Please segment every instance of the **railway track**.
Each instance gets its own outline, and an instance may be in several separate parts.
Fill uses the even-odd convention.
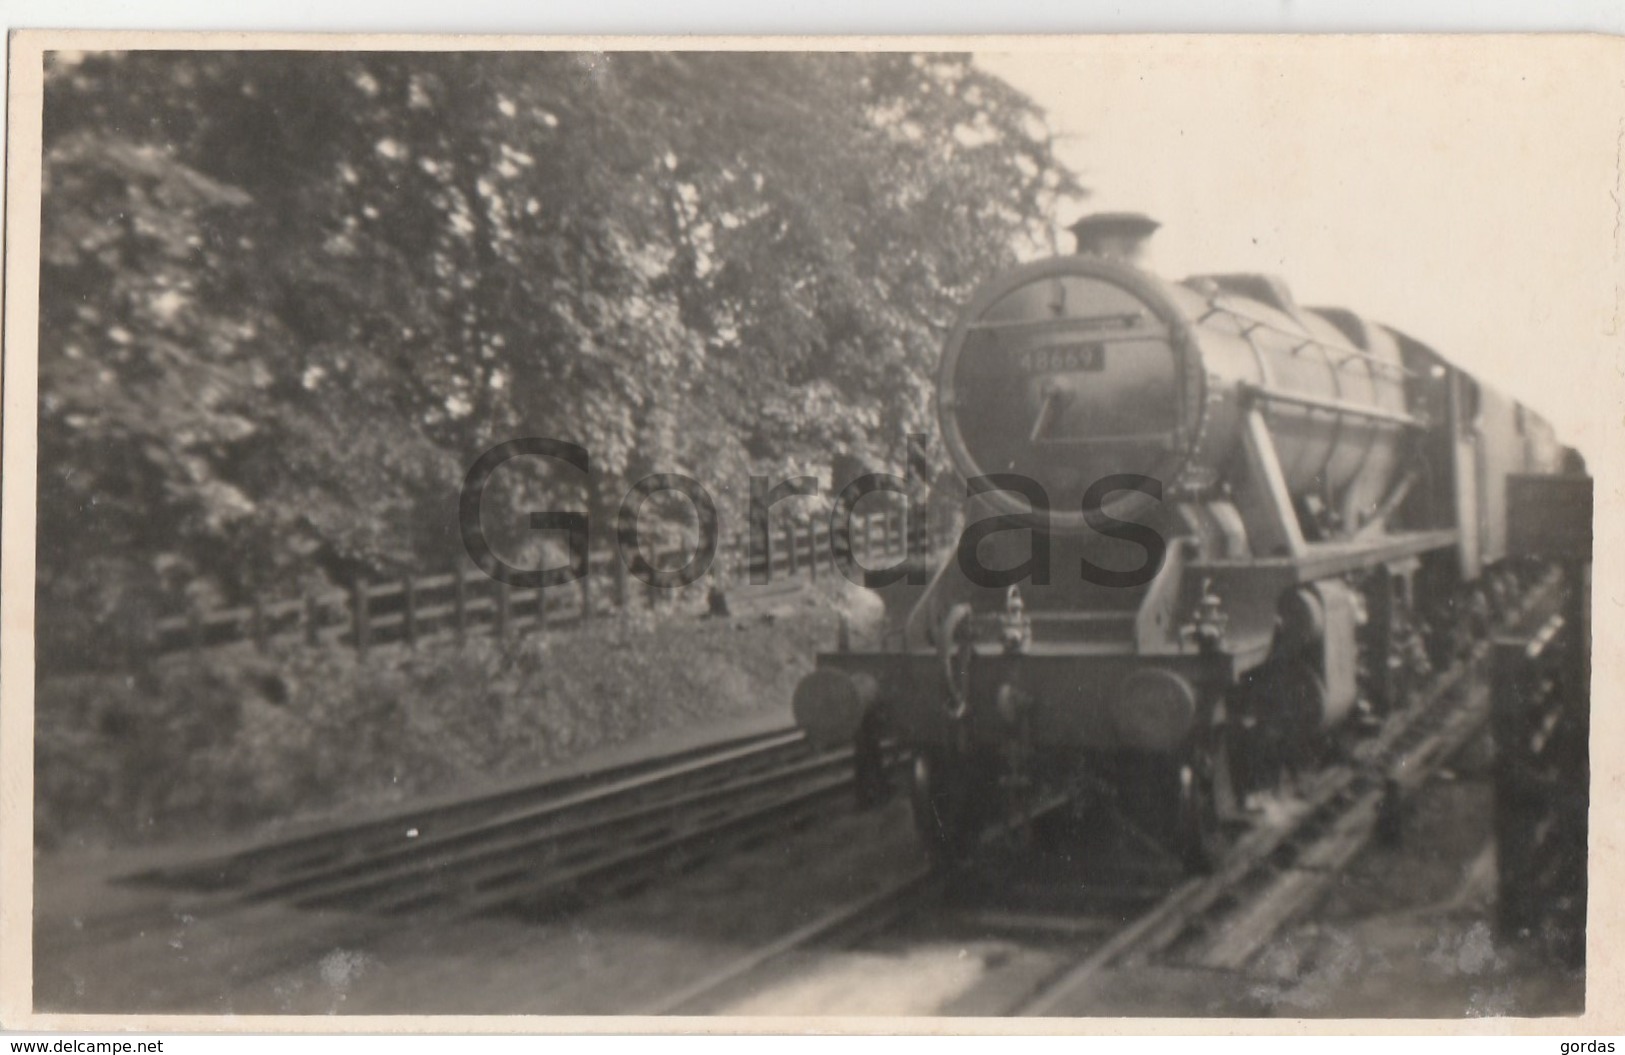
[[[1214,874],[1186,880],[1171,861],[1117,850],[1003,852],[1020,839],[1015,829],[987,833],[1002,849],[952,873],[921,868],[788,933],[739,954],[643,1009],[650,1014],[698,1014],[741,1009],[814,970],[835,969],[851,953],[897,958],[918,947],[991,949],[980,976],[934,1003],[910,1003],[906,1012],[966,1015],[1083,1015],[1101,1007],[1102,986],[1121,972],[1153,964],[1235,974],[1244,972],[1273,936],[1304,913],[1394,814],[1394,804],[1416,789],[1483,726],[1488,708],[1482,649],[1434,681],[1415,704],[1356,747],[1343,763],[1319,772],[1244,833]],[[243,906],[274,901],[310,908],[454,918],[493,913],[545,916],[635,890],[699,863],[770,841],[839,809],[853,793],[851,751],[816,751],[795,731],[775,731],[571,778],[537,783],[478,798],[448,801],[130,877],[190,890],[214,903]],[[1067,800],[1056,797],[1027,821],[1064,817]],[[1551,599],[1549,582],[1528,593],[1522,615]],[[1136,843],[1127,829],[1116,836],[1125,847]]]
[[[1434,679],[1415,706],[1394,717],[1344,763],[1320,772],[1268,818],[1246,831],[1213,874],[1187,879],[1145,860],[1110,875],[1080,870],[1068,862],[1038,858],[999,866],[973,865],[949,875],[922,869],[726,963],[644,1008],[647,1014],[770,1013],[806,1010],[773,1006],[772,997],[827,968],[839,973],[842,958],[877,956],[900,966],[918,948],[994,949],[980,978],[938,1003],[911,1002],[905,968],[895,966],[888,977],[900,987],[899,1006],[884,1013],[1053,1016],[1100,1013],[1103,990],[1115,973],[1155,964],[1206,972],[1243,973],[1277,933],[1309,911],[1362,849],[1391,825],[1404,801],[1486,725],[1488,708],[1486,646],[1481,644],[1468,659]],[[1530,592],[1519,616],[1549,605],[1553,587],[1550,581]]]
[[[814,751],[797,730],[775,730],[579,776],[535,783],[484,796],[430,804],[371,820],[129,876],[126,881],[178,887],[229,904],[281,900],[300,906],[387,913],[438,909],[456,916],[501,911],[547,913],[634,889],[656,877],[806,823],[852,793],[851,750]]]

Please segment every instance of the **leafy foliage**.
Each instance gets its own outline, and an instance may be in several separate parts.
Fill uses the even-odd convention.
[[[43,848],[185,839],[318,815],[345,815],[364,803],[379,804],[491,783],[530,779],[547,766],[614,744],[759,714],[764,700],[783,700],[836,631],[829,609],[806,605],[774,621],[654,621],[647,625],[612,623],[547,636],[431,643],[383,662],[360,663],[351,651],[288,645],[265,657],[234,649],[162,662],[150,673],[152,692],[120,673],[74,673],[44,680],[35,712],[35,843]]]
[[[588,483],[562,467],[528,463],[502,471],[487,508],[508,548],[534,544],[522,511],[586,501],[601,532],[629,485],[652,471],[690,473],[715,494],[726,518],[741,516],[749,472],[827,471],[834,458],[898,465],[904,432],[928,430],[929,382],[939,340],[955,305],[1078,187],[1056,161],[1034,104],[959,56],[883,54],[144,53],[54,59],[48,70],[41,338],[41,658],[65,666],[138,653],[152,611],[188,582],[205,598],[447,563],[460,550],[455,514],[462,474],[481,450],[515,435],[548,435],[586,445],[594,461]]]

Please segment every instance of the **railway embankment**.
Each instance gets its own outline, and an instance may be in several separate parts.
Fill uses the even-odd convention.
[[[668,744],[693,729],[788,712],[791,690],[818,650],[831,647],[852,589],[843,582],[787,592],[763,587],[761,597],[737,596],[728,617],[712,618],[690,611],[643,613],[560,630],[374,650],[364,661],[350,649],[283,644],[264,654],[236,647],[168,657],[140,677],[120,673],[42,677],[36,694],[36,844],[42,852],[81,851],[270,834],[282,828],[439,794],[474,792],[495,782],[532,778],[593,753],[652,740]]]

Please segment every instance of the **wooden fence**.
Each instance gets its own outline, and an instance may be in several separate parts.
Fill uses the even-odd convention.
[[[677,592],[650,587],[631,576],[616,552],[592,554],[587,575],[572,583],[550,588],[516,589],[497,582],[466,561],[447,572],[329,590],[297,598],[268,601],[258,595],[247,605],[208,612],[196,610],[157,622],[155,648],[159,653],[204,649],[247,642],[264,651],[274,641],[302,640],[308,644],[353,647],[364,656],[373,645],[402,642],[410,647],[427,638],[489,633],[505,636],[610,617],[635,606],[659,608],[661,597]],[[839,574],[839,557],[826,520],[789,522],[759,534],[753,551],[746,536],[737,534],[720,544],[712,566],[721,570],[716,584],[729,592],[772,583],[815,582],[821,576]],[[907,532],[912,526],[914,546],[934,550],[951,542],[951,524],[928,524],[922,514],[906,520],[900,511],[889,510],[852,518],[850,553],[860,567],[874,567],[880,558],[897,559],[910,550]],[[679,565],[689,555],[675,550],[652,561],[656,567]]]

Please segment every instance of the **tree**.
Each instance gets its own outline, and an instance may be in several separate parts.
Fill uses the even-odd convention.
[[[715,493],[726,517],[741,516],[748,473],[826,467],[835,455],[896,463],[905,431],[926,431],[936,348],[957,304],[1079,187],[1055,161],[1037,108],[961,56],[884,54],[198,53],[98,54],[48,70],[42,321],[42,620],[68,647],[173,592],[166,575],[222,597],[298,577],[337,579],[443,564],[457,555],[456,498],[464,467],[494,442],[525,434],[571,439],[593,452],[591,485],[561,467],[531,463],[504,471],[491,499],[504,546],[532,545],[521,511],[585,500],[602,531],[629,485],[651,471],[689,472]]]

